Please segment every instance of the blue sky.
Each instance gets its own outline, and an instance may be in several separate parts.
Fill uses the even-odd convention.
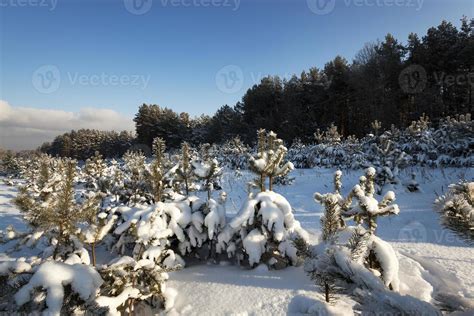
[[[150,0],[152,5],[145,14],[137,15],[126,9],[131,7],[122,0],[113,1],[21,0],[1,0],[1,85],[0,98],[13,106],[60,110],[76,112],[83,108],[101,108],[112,109],[128,117],[132,117],[141,103],[153,103],[169,107],[179,112],[186,111],[193,115],[214,113],[223,103],[232,105],[239,101],[247,89],[267,74],[287,76],[315,66],[320,67],[338,54],[350,60],[365,42],[382,39],[388,31],[404,42],[411,31],[424,35],[428,27],[438,25],[443,18],[458,25],[462,15],[474,16],[474,0],[398,0],[398,5],[392,0],[336,0],[334,9],[327,14],[316,14],[310,9],[317,0],[270,1],[244,0],[238,3],[233,0]],[[60,79],[51,91],[37,88],[49,71],[53,79]],[[227,70],[233,72],[228,79],[238,83],[227,90],[224,80]]]

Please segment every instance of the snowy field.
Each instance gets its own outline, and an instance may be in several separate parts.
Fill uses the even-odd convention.
[[[398,216],[383,217],[378,220],[377,235],[390,243],[398,252],[400,263],[401,294],[409,294],[425,301],[436,301],[441,304],[458,305],[474,308],[474,250],[473,245],[440,225],[439,214],[433,211],[433,202],[437,194],[445,192],[449,183],[455,183],[460,179],[473,180],[473,169],[408,169],[402,172],[400,185],[383,189],[395,191],[400,211]],[[250,271],[221,260],[218,265],[204,262],[188,262],[185,269],[172,273],[168,285],[178,291],[175,306],[169,313],[196,315],[292,315],[312,313],[325,314],[349,314],[357,303],[346,297],[341,297],[334,306],[327,307],[319,290],[299,266],[277,271],[269,271],[264,265]],[[320,219],[323,209],[312,200],[314,192],[326,193],[332,191],[332,176],[334,169],[299,169],[290,174],[296,181],[290,186],[276,186],[274,190],[287,198],[294,210],[295,217],[311,235],[310,243],[317,244],[320,233]],[[226,208],[228,217],[232,217],[246,199],[246,183],[252,178],[248,172],[237,173],[230,171],[224,174],[222,184],[228,195]],[[0,183],[0,229],[4,230],[9,224],[19,231],[25,230],[26,226],[19,211],[12,205],[11,200],[17,193],[16,188]],[[362,171],[344,171],[342,180],[344,196],[357,181]],[[416,193],[408,192],[403,184],[407,181],[414,170],[422,192]],[[15,252],[6,254],[7,243],[0,246],[0,261],[15,257],[35,255],[33,253]],[[110,261],[109,255],[99,253],[98,260]]]

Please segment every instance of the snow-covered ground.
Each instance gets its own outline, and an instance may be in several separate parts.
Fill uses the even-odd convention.
[[[474,301],[474,250],[474,246],[439,224],[439,216],[432,207],[436,195],[445,192],[448,185],[463,178],[472,182],[474,171],[467,169],[415,169],[422,193],[409,193],[402,184],[384,190],[394,189],[401,212],[398,216],[385,217],[378,220],[377,235],[392,244],[399,254],[400,264],[401,294],[408,294],[427,300],[434,298],[442,302],[474,307],[470,301]],[[224,261],[217,265],[209,263],[188,263],[185,269],[171,273],[168,286],[178,290],[174,312],[182,314],[207,315],[273,315],[314,313],[325,314],[332,313],[347,314],[355,303],[350,298],[341,298],[334,307],[328,307],[322,301],[322,295],[300,266],[278,271],[268,271],[266,267],[260,266],[253,270],[244,269]],[[312,200],[314,192],[326,193],[332,191],[332,179],[333,169],[294,170],[290,175],[295,178],[294,184],[289,186],[276,186],[275,191],[285,196],[293,207],[295,217],[311,235],[311,242],[316,244],[320,231],[320,219],[323,208]],[[230,171],[224,174],[223,189],[228,193],[227,214],[229,218],[235,214],[246,199],[246,183],[252,178],[248,172],[237,173]],[[20,215],[10,201],[17,193],[16,188],[0,183],[0,230],[4,230],[10,224],[20,231],[27,229]],[[362,171],[343,171],[343,194],[345,194],[357,183]],[[408,169],[401,173],[402,183],[408,181],[413,170]],[[0,259],[23,254],[5,254],[6,248],[3,244],[0,248]]]

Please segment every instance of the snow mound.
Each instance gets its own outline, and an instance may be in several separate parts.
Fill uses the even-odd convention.
[[[32,267],[31,266],[30,264],[22,260],[18,259],[19,260],[1,262],[0,265],[0,276],[7,275],[11,273],[22,273],[30,271]]]
[[[64,295],[64,286],[71,285],[73,291],[77,293],[82,300],[87,301],[95,298],[103,281],[97,271],[88,266],[80,264],[69,265],[64,263],[56,262],[46,262],[40,266],[28,283],[19,290],[15,295],[15,301],[20,307],[31,299],[31,293],[34,288],[41,287],[47,291],[46,298],[46,302],[48,309],[44,311],[45,314],[56,315],[60,315],[61,308],[63,303]]]

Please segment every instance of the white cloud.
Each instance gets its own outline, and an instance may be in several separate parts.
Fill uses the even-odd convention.
[[[12,106],[5,101],[0,100],[0,147],[14,150],[31,149],[35,149],[44,142],[53,140],[55,136],[74,129],[88,129],[111,130],[121,131],[125,130],[134,131],[134,125],[132,118],[124,116],[114,110],[97,108],[83,108],[76,112],[69,112],[60,110],[48,109],[42,109]]]

